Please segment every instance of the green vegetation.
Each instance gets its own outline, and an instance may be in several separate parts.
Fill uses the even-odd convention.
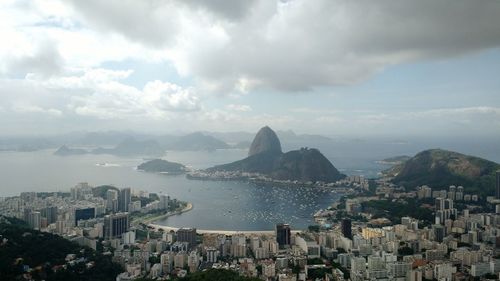
[[[37,192],[37,198],[46,199],[44,198],[50,197],[55,195],[61,197],[69,197],[72,195],[68,192]]]
[[[308,272],[308,278],[311,280],[316,280],[318,279],[323,280],[323,279],[327,273],[332,273],[332,269],[328,267],[323,267],[325,268],[309,269]]]
[[[184,173],[187,169],[185,166],[179,163],[171,162],[165,160],[159,159],[154,159],[141,164],[137,167],[139,171],[140,170],[148,172],[164,173],[175,174],[179,174]]]
[[[309,225],[308,228],[309,231],[312,232],[320,232],[321,227],[318,225]]]
[[[40,280],[55,281],[64,280],[81,281],[100,280],[104,281],[111,280],[115,280],[116,277],[122,270],[119,265],[112,263],[110,257],[103,256],[88,248],[82,247],[59,236],[29,229],[21,222],[15,219],[0,217],[0,241],[6,238],[6,242],[0,244],[0,275],[2,280],[18,280],[22,274],[29,273],[33,280]],[[75,258],[73,263],[68,263],[65,259],[68,254],[74,254]],[[66,268],[61,266],[66,264]]]
[[[239,274],[233,271],[228,270],[216,269],[208,269],[210,270],[200,272],[196,272],[191,274],[184,278],[178,279],[181,281],[211,281],[215,280],[234,281],[261,281],[257,278],[252,278],[239,276]]]
[[[466,155],[455,152],[438,149],[433,149],[421,152],[409,160],[386,171],[387,174],[395,176],[393,182],[411,189],[421,185],[428,185],[434,188],[445,188],[451,185],[460,185],[464,186],[467,193],[475,193],[484,196],[493,195],[494,189],[495,172],[500,169],[500,164],[480,158]]]
[[[320,265],[324,264],[323,260],[320,258],[315,258],[311,259],[308,259],[307,264],[310,265]]]
[[[108,190],[115,190],[119,192],[119,190],[117,187],[109,185],[101,185],[103,186],[98,186],[93,188],[92,191],[94,197],[100,197],[106,199],[106,194]]]
[[[400,223],[402,217],[407,216],[415,218],[424,222],[424,225],[432,223],[434,217],[433,213],[430,209],[422,208],[419,203],[414,199],[409,199],[404,202],[398,201],[393,202],[388,200],[376,200],[363,202],[362,205],[364,212],[372,213],[374,218],[386,218],[390,220],[394,223]]]
[[[406,256],[415,254],[414,253],[414,250],[411,248],[406,246],[398,249],[398,254],[402,256]]]

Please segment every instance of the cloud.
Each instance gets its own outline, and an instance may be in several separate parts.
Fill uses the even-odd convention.
[[[237,104],[229,104],[225,107],[228,109],[232,111],[247,112],[251,111],[252,109],[251,107],[247,105]]]
[[[95,29],[112,30],[130,39],[154,47],[163,46],[167,55],[181,73],[197,78],[200,85],[211,91],[233,91],[253,89],[259,87],[284,91],[304,91],[323,86],[352,84],[363,80],[391,65],[422,60],[446,58],[500,46],[500,1],[473,2],[464,0],[415,1],[411,0],[391,1],[372,1],[318,0],[313,2],[304,0],[276,1],[259,0],[251,1],[223,1],[170,1],[160,2],[152,0],[138,1],[94,1],[71,1],[77,10]]]
[[[47,114],[53,116],[58,117],[62,116],[62,112],[59,110],[51,108],[47,109],[35,105],[23,104],[16,104],[13,108],[14,111],[20,113],[36,113]]]
[[[32,54],[27,54],[5,58],[5,69],[8,69],[8,74],[5,70],[4,74],[13,77],[23,77],[28,74],[35,74],[45,78],[60,73],[63,67],[63,60],[58,51],[54,45],[54,42],[46,42],[37,47]]]
[[[149,120],[167,120],[173,118],[173,115],[201,110],[201,103],[193,88],[186,88],[170,83],[157,80],[147,82],[141,90],[137,88],[126,84],[122,81],[132,74],[132,70],[89,69],[64,76],[54,76],[47,79],[36,75],[28,75],[26,79],[8,79],[0,80],[0,89],[4,94],[5,103],[16,114],[31,113],[47,113],[54,116],[71,115],[101,119],[109,119],[124,120],[139,119],[145,122]]]

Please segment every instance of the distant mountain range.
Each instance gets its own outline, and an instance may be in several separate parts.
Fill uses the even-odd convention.
[[[219,149],[227,149],[231,147],[227,143],[212,136],[197,132],[183,136],[177,137],[172,137],[172,143],[166,145],[167,150],[194,151],[204,150],[209,151]]]
[[[331,182],[344,178],[346,176],[339,172],[327,158],[316,149],[303,148],[283,153],[281,149],[281,144],[279,138],[273,130],[266,126],[259,130],[252,143],[249,150],[249,155],[247,158],[227,164],[219,165],[206,170],[210,172],[217,171],[238,171],[264,174],[279,180],[296,180],[305,182],[310,181],[314,182],[318,181]]]
[[[433,149],[420,152],[413,157],[385,171],[386,174],[394,177],[393,182],[411,189],[421,185],[427,185],[436,189],[444,189],[451,185],[462,185],[467,192],[471,192],[478,193],[482,195],[493,195],[495,184],[495,172],[500,169],[500,164],[477,157],[466,155],[456,152],[439,149]]]
[[[129,138],[119,143],[115,148],[101,148],[101,147],[90,150],[79,148],[69,148],[68,146],[64,145],[58,148],[54,153],[55,155],[64,156],[74,155],[89,154],[108,154],[122,156],[161,156],[166,152],[156,141],[150,140],[139,141],[132,138]]]

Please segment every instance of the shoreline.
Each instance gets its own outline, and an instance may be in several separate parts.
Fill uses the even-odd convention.
[[[214,230],[196,229],[197,234],[222,234],[230,236],[231,235],[241,234],[248,235],[274,235],[276,231],[272,230]],[[148,226],[153,228],[157,230],[161,229],[167,232],[174,231],[174,232],[180,229],[180,227],[172,227],[156,224],[149,223]],[[303,232],[303,230],[291,230],[292,233],[298,233]]]
[[[192,203],[188,202],[185,208],[181,210],[175,212],[162,215],[140,221],[140,223],[146,224],[148,228],[153,228],[157,230],[161,229],[167,232],[173,231],[175,232],[182,227],[173,227],[157,224],[153,222],[167,218],[171,216],[178,215],[190,211],[194,207]],[[272,230],[212,230],[198,229],[195,231],[199,234],[217,234],[234,235],[238,234],[251,235],[274,235],[276,231]],[[304,230],[291,230],[292,233],[298,233]]]
[[[183,213],[187,212],[193,209],[194,207],[192,203],[188,202],[187,201],[187,205],[183,209],[170,213],[168,213],[150,218],[142,220],[138,220],[137,223],[142,223],[149,226],[153,222],[170,217],[170,216],[179,215]]]

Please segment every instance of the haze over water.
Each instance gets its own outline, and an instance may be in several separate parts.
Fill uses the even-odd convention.
[[[23,191],[67,191],[78,182],[88,182],[92,185],[112,184],[118,187],[130,187],[134,189],[167,194],[174,198],[193,203],[194,209],[181,215],[168,218],[159,223],[175,227],[196,227],[200,229],[245,230],[270,230],[277,222],[288,222],[295,228],[304,228],[312,223],[312,215],[319,209],[327,207],[337,200],[339,195],[326,190],[314,190],[310,188],[286,187],[262,187],[240,182],[227,182],[187,180],[184,175],[173,176],[135,171],[135,167],[146,160],[139,158],[126,158],[109,155],[94,155],[56,156],[52,155],[53,149],[33,152],[0,152],[0,177],[4,185],[0,196],[14,196]],[[387,157],[403,154],[412,155],[425,147],[442,147],[480,156],[499,162],[500,153],[493,142],[479,141],[481,145],[468,147],[459,141],[443,143],[395,143],[378,141],[354,142],[337,143],[320,148],[324,153],[340,171],[349,175],[356,174],[372,177],[387,167],[374,162]],[[204,168],[245,158],[248,150],[231,149],[212,152],[167,152],[165,159],[185,164],[195,169]],[[292,149],[284,145],[285,150]]]

